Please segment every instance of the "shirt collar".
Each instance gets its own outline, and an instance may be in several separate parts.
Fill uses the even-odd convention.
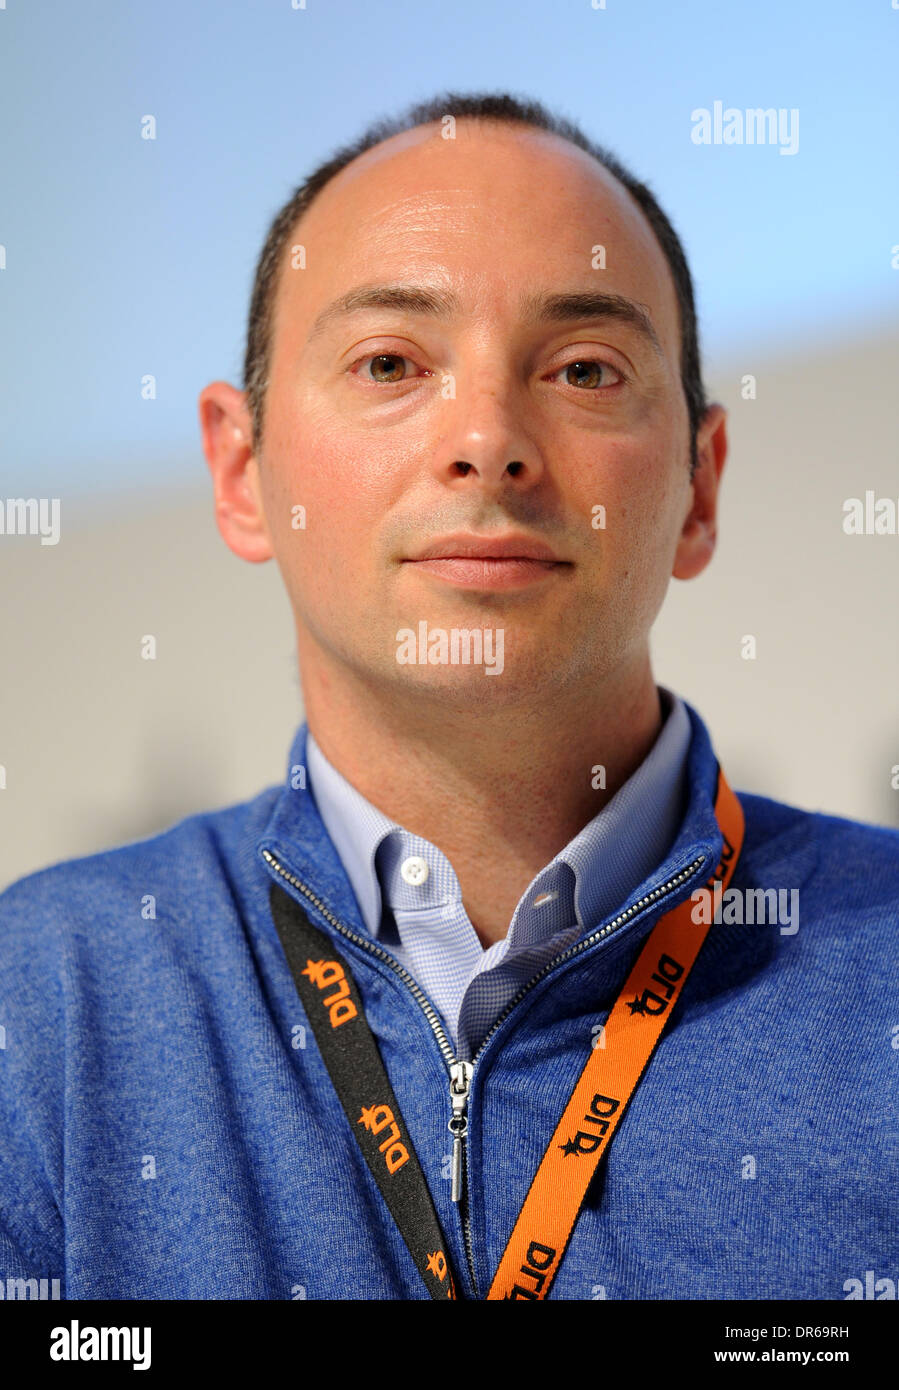
[[[686,766],[692,731],[686,707],[678,696],[660,685],[659,694],[669,711],[650,753],[601,811],[577,834],[531,882],[516,908],[509,930],[510,943],[524,946],[571,924],[572,910],[580,927],[592,927],[616,909],[665,856],[677,832],[684,813]],[[382,918],[382,885],[393,908],[432,907],[460,895],[458,881],[450,863],[436,846],[406,830],[377,809],[331,765],[308,730],[305,755],[310,786],[325,827],[341,859],[370,935],[379,936]],[[410,858],[423,859],[429,868],[426,884],[411,884],[402,871]]]
[[[379,934],[382,911],[382,900],[375,859],[379,845],[393,831],[403,829],[374,806],[334,768],[321,751],[309,729],[306,736],[306,764],[308,781],[325,827],[339,855],[356,897],[365,924],[372,937]]]

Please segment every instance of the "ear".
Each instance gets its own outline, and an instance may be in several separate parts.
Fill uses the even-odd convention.
[[[204,454],[213,480],[216,524],[225,542],[234,553],[251,563],[261,563],[271,558],[274,552],[264,516],[257,461],[252,451],[252,429],[244,393],[223,381],[216,381],[204,388],[197,401]]]
[[[716,524],[718,488],[727,453],[726,411],[720,404],[714,403],[707,409],[697,432],[697,466],[691,485],[691,507],[685,519],[675,555],[672,576],[679,579],[690,579],[702,572],[712,558],[717,538]]]

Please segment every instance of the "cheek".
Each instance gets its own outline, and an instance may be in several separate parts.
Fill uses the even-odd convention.
[[[579,473],[590,481],[581,490],[582,508],[589,517],[592,504],[601,503],[606,509],[606,527],[610,533],[625,536],[656,522],[670,504],[670,496],[673,461],[659,446],[657,440],[605,439],[592,465],[588,458]]]
[[[352,525],[354,516],[365,513],[365,496],[371,465],[361,441],[355,441],[320,412],[310,408],[299,409],[295,411],[285,409],[280,412],[267,441],[267,455],[273,462],[273,473],[281,484],[282,499],[304,506],[310,539],[335,532],[338,539],[343,526]]]
[[[368,581],[373,543],[380,523],[395,502],[397,465],[372,446],[371,436],[355,438],[343,427],[306,415],[301,423],[281,421],[268,438],[266,456],[275,479],[267,491],[266,507],[279,549],[281,563],[307,598],[363,589]],[[304,526],[297,531],[292,520],[299,509]]]
[[[660,583],[666,583],[679,533],[679,515],[685,502],[686,462],[679,459],[670,447],[655,440],[649,441],[614,443],[608,440],[601,470],[597,471],[592,489],[597,495],[584,500],[590,503],[600,502],[606,507],[606,528],[599,533],[604,543],[605,564],[620,584],[631,590],[653,586],[653,577],[658,573]],[[684,478],[678,476],[683,466]]]

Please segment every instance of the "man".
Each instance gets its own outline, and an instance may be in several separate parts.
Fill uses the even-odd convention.
[[[895,1130],[889,1106],[899,834],[732,792],[699,713],[653,680],[647,639],[671,578],[691,579],[711,561],[726,440],[724,409],[703,397],[691,281],[678,239],[649,191],[575,129],[530,102],[449,93],[373,130],[321,168],[276,218],[256,272],[243,392],[216,381],[199,398],[220,534],[245,561],[276,560],[293,606],[306,716],[290,751],[286,784],[224,811],[193,816],[154,838],[33,874],[2,895],[4,1077],[0,1107],[0,1275],[60,1278],[66,1297],[316,1299],[832,1299],[884,1295],[895,1275],[895,1201],[887,1180]]]

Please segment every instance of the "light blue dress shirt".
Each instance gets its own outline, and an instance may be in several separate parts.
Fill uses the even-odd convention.
[[[335,769],[322,753],[309,730],[307,741],[307,777],[323,821],[346,870],[368,931],[416,980],[441,1015],[459,1058],[468,1061],[512,997],[543,965],[614,912],[664,858],[680,827],[684,809],[686,761],[691,735],[689,716],[680,697],[658,686],[665,722],[649,754],[600,812],[534,878],[517,903],[506,937],[484,950],[465,911],[458,879],[447,857],[428,840],[412,834],[378,810]]]

